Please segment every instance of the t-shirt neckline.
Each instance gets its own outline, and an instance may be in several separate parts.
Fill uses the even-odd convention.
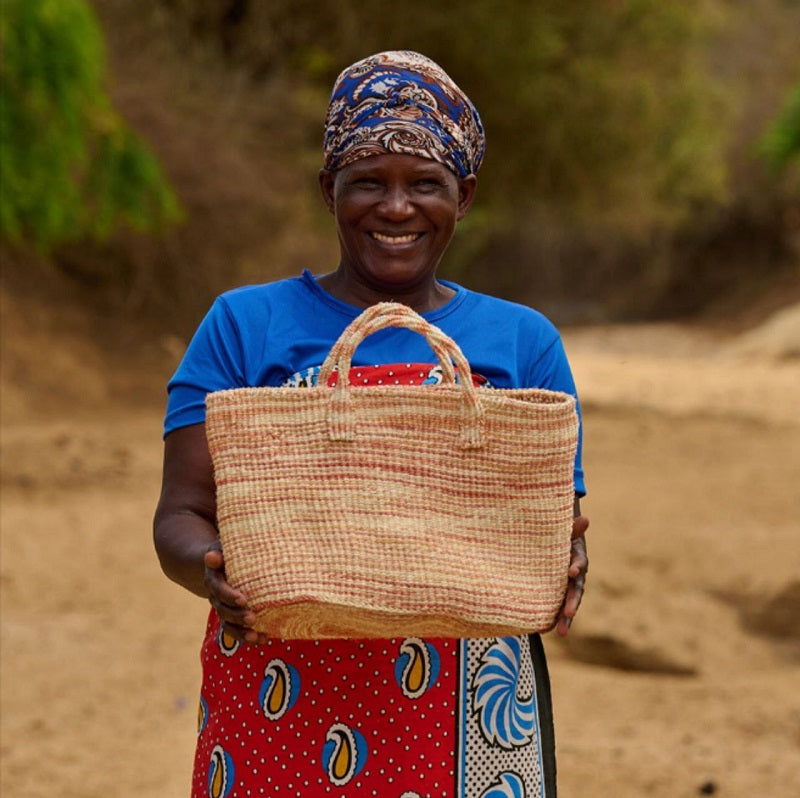
[[[350,304],[336,298],[322,287],[309,269],[303,269],[301,278],[307,286],[318,299],[335,310],[354,319],[362,313],[364,309]],[[425,319],[431,321],[443,318],[456,310],[462,303],[466,297],[467,293],[465,289],[456,283],[437,277],[438,282],[452,289],[456,293],[444,305],[431,311],[419,314]]]

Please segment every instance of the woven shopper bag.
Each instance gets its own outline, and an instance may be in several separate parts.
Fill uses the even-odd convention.
[[[322,365],[317,386],[305,389],[260,387],[225,390],[208,394],[206,430],[216,480],[218,524],[228,582],[243,592],[257,616],[256,629],[272,637],[292,638],[429,636],[480,637],[548,630],[554,625],[567,585],[574,496],[573,473],[579,425],[572,395],[539,389],[475,389],[467,360],[454,341],[409,308],[396,303],[380,303],[365,310],[343,333]],[[407,327],[426,337],[444,375],[439,385],[382,385],[353,387],[345,377],[328,386],[330,375],[348,375],[354,350],[367,335],[389,326]]]

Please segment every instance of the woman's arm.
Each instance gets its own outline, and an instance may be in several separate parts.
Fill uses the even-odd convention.
[[[162,490],[153,523],[155,547],[164,573],[171,579],[197,595],[208,599],[221,618],[226,633],[237,639],[255,643],[265,639],[251,628],[256,617],[248,607],[245,595],[230,586],[224,576],[224,564],[216,524],[216,495],[212,466],[203,423],[174,430],[166,437],[165,444]]]

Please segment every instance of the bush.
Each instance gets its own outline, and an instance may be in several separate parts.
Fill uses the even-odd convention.
[[[84,0],[1,0],[0,41],[3,57],[0,66],[0,187],[0,235],[15,243],[31,242],[46,251],[57,244],[86,237],[105,239],[122,223],[138,230],[154,229],[180,217],[179,205],[156,160],[142,141],[114,111],[104,89],[105,55],[102,35],[94,15]]]

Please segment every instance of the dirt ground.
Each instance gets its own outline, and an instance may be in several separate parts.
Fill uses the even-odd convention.
[[[750,333],[736,335],[669,324],[568,330],[565,338],[584,403],[591,569],[586,600],[568,642],[547,638],[555,701],[561,798],[678,798],[701,795],[767,798],[800,794],[800,530],[796,515],[800,461],[800,308],[795,306]],[[162,577],[150,541],[150,522],[160,479],[160,397],[109,404],[109,382],[100,376],[91,349],[67,338],[48,342],[47,362],[10,357],[3,369],[2,484],[1,794],[10,798],[168,798],[187,795],[194,743],[199,672],[198,651],[207,607]],[[31,332],[31,352],[40,346]]]

